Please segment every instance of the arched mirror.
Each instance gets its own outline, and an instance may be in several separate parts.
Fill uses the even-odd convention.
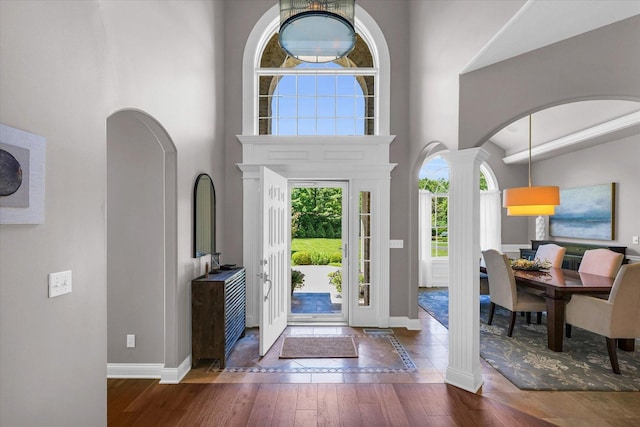
[[[204,255],[211,254],[216,251],[216,243],[215,239],[216,225],[216,204],[215,191],[212,179],[208,174],[202,173],[196,179],[194,189],[194,239],[193,237],[194,247],[193,254],[194,258],[198,258]]]

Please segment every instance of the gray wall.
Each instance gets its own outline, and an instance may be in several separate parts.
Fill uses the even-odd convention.
[[[409,24],[410,32],[408,41],[410,48],[409,64],[401,64],[409,68],[410,89],[408,103],[410,133],[409,144],[409,162],[397,166],[410,172],[402,184],[402,194],[396,194],[394,222],[407,224],[408,239],[404,249],[410,274],[400,289],[394,289],[394,309],[391,314],[400,315],[402,309],[410,318],[416,318],[418,314],[417,300],[418,286],[418,191],[417,186],[419,170],[424,160],[438,144],[452,150],[458,148],[459,72],[491,38],[523,5],[524,1],[409,1],[410,9]],[[517,228],[508,224],[503,231],[503,240],[508,243],[520,240],[520,235],[511,235],[510,230]],[[488,100],[480,109],[490,105]],[[398,304],[401,299],[404,305]]]
[[[218,198],[218,243],[225,262],[242,263],[242,177],[235,164],[241,161],[241,147],[234,135],[241,133],[241,69],[244,44],[255,22],[276,2],[270,0],[216,1],[20,1],[0,0],[0,122],[47,137],[45,223],[41,225],[0,225],[0,426],[38,425],[97,426],[106,424],[105,365],[107,361],[106,206],[106,118],[122,108],[138,108],[153,117],[166,129],[178,152],[176,227],[175,287],[166,291],[166,351],[160,356],[156,329],[137,337],[153,343],[147,361],[164,360],[166,367],[175,367],[190,354],[189,282],[204,266],[191,258],[192,187],[199,171],[212,175]],[[452,149],[476,145],[500,127],[533,109],[555,103],[551,94],[560,83],[572,82],[573,74],[559,80],[547,75],[537,83],[556,82],[538,94],[540,87],[531,84],[526,95],[514,89],[503,99],[505,81],[514,87],[539,73],[536,61],[564,63],[587,58],[590,65],[579,73],[596,84],[611,63],[613,76],[626,78],[603,95],[633,96],[640,100],[637,64],[628,52],[630,35],[637,37],[638,19],[569,42],[566,49],[539,52],[462,76],[460,133],[458,133],[457,73],[522,4],[522,2],[438,2],[379,0],[359,0],[359,4],[375,18],[385,35],[391,54],[391,133],[398,135],[391,148],[391,161],[399,164],[392,176],[392,239],[408,239],[417,234],[415,172],[427,143],[439,141]],[[417,266],[414,243],[391,252],[391,315],[416,317]],[[54,299],[47,299],[47,273],[73,269],[74,293]],[[620,176],[620,204],[634,199],[633,187],[626,176]],[[620,218],[619,235],[639,234],[633,217]],[[522,173],[504,171],[504,185],[511,185]],[[140,307],[137,319],[155,318],[157,312]],[[132,326],[123,324],[111,342],[123,347],[120,335]],[[457,40],[457,48],[443,49],[445,39]],[[109,317],[125,312],[109,306]],[[521,240],[506,231],[505,242]],[[531,100],[531,105],[513,104],[517,100]],[[122,357],[120,361],[134,363],[139,359]],[[473,37],[461,37],[465,28]],[[588,150],[600,154],[600,146]]]
[[[274,5],[274,1],[264,0],[246,0],[225,2],[224,48],[225,52],[225,138],[225,176],[225,195],[217,197],[222,203],[225,214],[224,227],[225,236],[217,251],[222,252],[221,263],[234,263],[238,265],[243,265],[243,231],[242,227],[243,215],[243,201],[242,173],[236,165],[242,162],[242,148],[236,136],[242,134],[242,71],[244,48],[249,35],[255,24],[266,11]]]
[[[130,112],[119,112],[108,119],[107,129],[107,299],[108,363],[164,363],[164,269],[165,236],[164,229],[164,150],[151,131]],[[135,348],[126,348],[126,334],[135,334],[137,339]]]
[[[109,62],[104,54],[106,45],[97,3],[89,2],[1,2],[0,7],[0,122],[46,137],[45,223],[41,225],[0,225],[0,379],[0,426],[72,425],[106,425],[106,398],[105,375],[106,352],[105,183],[105,121],[114,106],[109,95],[114,88]],[[47,298],[47,273],[73,270],[73,293],[53,299]]]
[[[173,368],[190,354],[190,324],[189,287],[195,272],[204,266],[191,258],[192,185],[199,171],[212,174],[219,196],[224,198],[223,177],[224,94],[223,63],[223,3],[218,1],[116,2],[72,1],[0,1],[0,122],[46,137],[45,223],[41,225],[0,225],[0,426],[95,426],[106,425],[107,301],[106,276],[106,118],[123,107],[143,110],[163,125],[178,149],[176,224],[178,228],[175,266],[171,266],[178,286],[167,295],[175,309],[167,312],[169,328],[166,355],[148,356]],[[73,293],[53,299],[47,299],[47,273],[73,270]],[[140,307],[140,318],[146,317],[145,308]]]
[[[107,54],[113,60],[110,64],[119,89],[114,93],[119,107],[139,108],[159,122],[164,128],[176,147],[178,163],[177,190],[177,242],[174,272],[176,286],[166,289],[165,354],[160,357],[168,368],[175,368],[190,355],[190,280],[204,270],[204,261],[192,259],[192,196],[195,179],[200,172],[209,173],[212,177],[219,197],[224,197],[224,154],[223,137],[224,133],[223,20],[223,3],[206,1],[174,1],[160,2],[135,1],[131,2],[100,2],[108,45]],[[139,323],[147,316],[143,309],[137,317]],[[121,346],[123,338],[114,340],[112,344]],[[219,224],[224,222],[223,214],[219,212]],[[129,255],[134,258],[139,255],[130,249]],[[132,363],[135,352],[127,352]],[[148,338],[143,336],[138,336],[139,341]]]
[[[638,57],[640,34],[640,15],[633,17],[571,38],[460,76],[460,116],[459,149],[478,146],[508,124],[533,112],[557,105],[580,100],[597,99],[627,99],[640,101],[640,61]]]
[[[637,52],[640,38],[640,16],[636,16],[551,45],[460,76],[459,149],[467,148],[481,144],[506,125],[530,113],[563,103],[591,99],[630,99],[640,101],[640,62],[633,52]],[[558,162],[568,156],[559,156],[553,160],[548,160],[541,163],[535,162],[532,167],[532,178],[535,185],[551,184],[547,170],[542,168],[551,161]],[[519,219],[503,217],[503,226],[512,231],[503,230],[504,243],[526,243],[513,233],[520,225]],[[584,168],[579,164],[567,162],[560,166],[555,162],[564,177],[577,176],[592,176],[593,170]],[[535,236],[535,218],[528,218],[528,241]],[[526,178],[519,182],[508,180],[501,184],[501,188],[527,184]],[[606,172],[601,173],[605,183],[615,180],[605,178]]]
[[[242,263],[242,176],[236,165],[242,161],[241,146],[235,136],[241,134],[242,94],[242,59],[247,38],[259,18],[273,5],[274,1],[254,0],[225,2],[225,30],[226,46],[225,50],[226,76],[226,145],[226,169],[225,222],[226,236],[222,250],[224,262]],[[376,20],[386,38],[391,57],[391,104],[390,133],[397,135],[390,149],[390,162],[399,164],[392,173],[391,186],[391,239],[408,239],[407,215],[407,195],[409,184],[410,161],[408,157],[409,137],[409,83],[408,79],[409,47],[406,41],[410,35],[408,27],[410,2],[391,0],[361,0],[357,3]],[[409,259],[406,248],[391,250],[391,269],[392,285],[390,315],[406,315],[408,311],[409,285]]]
[[[627,246],[627,255],[640,256],[640,245],[632,245],[632,236],[640,236],[640,179],[640,168],[637,163],[640,159],[640,135],[636,135],[541,161],[536,163],[534,179],[537,185],[557,185],[563,188],[569,188],[615,182],[617,186],[616,221],[616,239],[612,241],[605,241],[563,238],[555,238],[555,240],[600,244],[608,244],[622,246]],[[534,238],[535,234],[529,237]]]

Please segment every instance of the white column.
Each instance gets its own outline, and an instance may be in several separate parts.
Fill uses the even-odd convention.
[[[480,199],[479,184],[480,164],[489,157],[489,153],[479,147],[460,151],[446,153],[441,156],[449,163],[450,172],[448,225],[449,223],[449,365],[446,373],[445,382],[471,392],[476,392],[483,384],[479,357],[479,267],[480,253],[479,230],[479,207]]]

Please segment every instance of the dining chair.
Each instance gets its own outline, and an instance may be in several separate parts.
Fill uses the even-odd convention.
[[[606,343],[612,369],[615,374],[620,374],[616,350],[617,339],[630,339],[640,337],[640,263],[636,263],[622,266],[616,276],[608,300],[586,295],[573,295],[565,307],[566,331],[567,338],[571,338],[571,329],[572,325],[606,337]]]
[[[614,278],[620,268],[624,259],[624,254],[618,253],[605,248],[598,248],[600,249],[587,250],[585,251],[578,269],[579,272]]]
[[[539,246],[536,251],[534,258],[542,262],[547,261],[551,263],[553,268],[562,268],[563,259],[566,252],[566,248],[555,244],[545,244]]]
[[[531,312],[541,312],[546,310],[546,302],[544,298],[540,296],[524,292],[517,291],[515,277],[510,265],[508,257],[504,254],[493,249],[483,251],[489,283],[490,309],[487,324],[492,324],[496,304],[511,312],[510,321],[507,336],[511,337],[513,332],[516,318],[516,312],[526,312],[527,323],[530,323],[530,316]]]
[[[551,268],[562,268],[563,259],[566,252],[566,248],[555,244],[550,243],[550,244],[539,245],[533,258],[542,262],[546,261],[551,263]],[[526,289],[525,292],[544,297],[545,293],[546,292],[534,289]],[[538,324],[541,324],[541,313],[538,313]]]

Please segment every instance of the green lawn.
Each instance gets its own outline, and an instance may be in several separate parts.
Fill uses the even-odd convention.
[[[436,242],[432,241],[432,247],[431,256],[434,257],[447,257],[448,255],[448,241],[442,241]]]
[[[313,238],[309,238],[299,239],[292,239],[291,246],[291,253],[302,251],[312,253],[325,253],[330,254],[334,252],[341,252],[341,239]]]

